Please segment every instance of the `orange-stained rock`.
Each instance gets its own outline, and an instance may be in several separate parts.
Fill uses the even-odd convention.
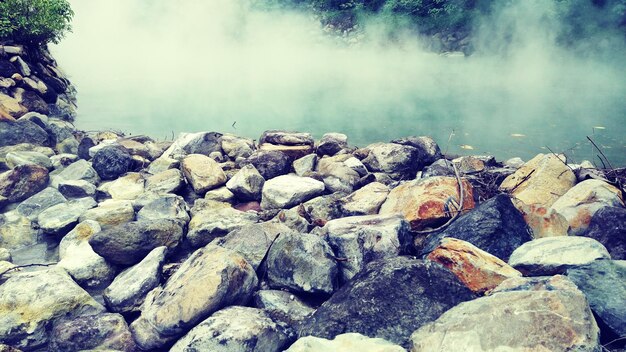
[[[513,203],[523,216],[525,221],[531,229],[533,236],[535,239],[547,237],[562,236],[566,236],[568,232],[568,221],[560,214],[551,208],[547,208],[538,204],[528,205],[518,199],[512,198]]]
[[[457,276],[470,290],[480,293],[493,289],[506,279],[514,277],[520,277],[522,274],[500,259],[484,251],[465,241],[452,238],[444,238],[441,242],[439,246],[432,251],[427,258],[444,266]]]
[[[421,230],[431,226],[437,226],[445,222],[458,211],[457,205],[460,201],[459,187],[455,177],[437,176],[407,182],[393,189],[381,207],[380,214],[402,214],[411,226],[412,230]],[[475,207],[472,186],[466,179],[462,179],[464,194],[462,210],[464,212]]]

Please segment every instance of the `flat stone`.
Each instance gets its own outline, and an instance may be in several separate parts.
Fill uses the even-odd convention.
[[[44,232],[54,234],[61,233],[72,228],[77,223],[79,219],[87,210],[96,206],[97,204],[93,198],[86,197],[72,200],[52,206],[40,213],[37,218],[37,223]]]
[[[134,200],[144,192],[144,185],[145,181],[142,175],[138,173],[131,172],[110,182],[104,184],[99,187],[98,190],[108,195],[115,200]]]
[[[52,163],[49,157],[39,152],[33,151],[18,151],[16,152],[11,152],[6,155],[6,162],[9,168],[14,168],[21,165],[37,165],[43,167],[47,169],[52,169]]]
[[[155,192],[160,194],[171,193],[175,192],[181,188],[184,184],[184,177],[181,171],[177,169],[170,169],[158,173],[151,176],[146,179],[145,184],[145,190],[148,192]]]
[[[389,187],[379,182],[373,182],[368,184],[346,197],[342,199],[341,206],[343,213],[349,216],[378,214],[381,205],[385,202],[390,191]]]
[[[127,200],[117,200],[112,199],[99,203],[97,207],[85,211],[80,217],[80,222],[88,220],[97,221],[102,228],[107,228],[130,222],[135,219],[135,213],[132,202]]]
[[[254,303],[255,307],[264,309],[266,311],[275,319],[285,322],[290,325],[294,325],[310,316],[315,310],[315,309],[310,306],[296,296],[289,292],[281,290],[260,290],[254,293]]]
[[[171,194],[165,195],[152,201],[147,203],[137,214],[137,220],[144,220],[167,219],[176,220],[184,224],[188,223],[190,219],[187,209],[187,205],[182,197]]]
[[[17,212],[31,220],[35,220],[41,212],[52,206],[65,202],[66,198],[58,191],[51,187],[47,187],[38,193],[30,197],[21,203],[16,208]]]
[[[197,154],[193,154],[183,158],[181,165],[182,170],[185,177],[192,187],[195,192],[199,194],[203,194],[209,190],[220,186],[226,183],[227,179],[222,169],[217,162],[206,156]]]
[[[279,130],[268,130],[263,132],[263,133],[259,139],[259,144],[268,143],[279,145],[294,146],[307,145],[311,146],[314,145],[314,140],[310,133],[298,132],[287,131]]]
[[[297,205],[323,193],[325,188],[323,183],[314,179],[306,177],[301,177],[294,175],[283,175],[266,181],[263,187],[261,207],[265,209],[273,209],[288,208]]]
[[[74,180],[84,180],[89,182],[93,184],[97,184],[100,179],[96,171],[92,167],[90,163],[86,161],[81,159],[69,165],[65,168],[59,173],[55,175],[51,178],[51,183],[53,187],[58,187],[59,183],[63,181]]]
[[[187,241],[195,248],[201,247],[209,243],[215,239],[224,236],[230,232],[251,224],[258,222],[258,216],[252,212],[243,212],[230,207],[220,206],[221,207],[211,208],[194,214],[188,226],[189,230],[186,237]]]

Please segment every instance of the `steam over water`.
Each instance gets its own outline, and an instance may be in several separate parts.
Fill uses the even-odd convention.
[[[79,113],[76,126],[87,130],[112,128],[134,134],[147,134],[161,140],[183,131],[214,130],[257,138],[265,128],[310,131],[317,137],[330,130],[348,134],[351,144],[359,146],[409,135],[431,135],[450,153],[469,154],[490,153],[502,160],[516,155],[526,159],[549,148],[557,152],[566,152],[576,161],[588,159],[599,162],[585,137],[591,134],[614,165],[626,166],[626,58],[623,37],[581,42],[568,49],[554,44],[560,23],[545,18],[553,1],[520,1],[481,21],[475,42],[476,52],[470,57],[442,56],[424,51],[414,35],[391,42],[384,38],[379,24],[366,24],[360,43],[349,46],[322,32],[318,21],[302,13],[252,10],[245,1],[225,0],[150,1],[146,0],[71,0],[75,13],[74,32],[52,51],[78,90]],[[474,150],[462,149],[462,144],[472,146]]]

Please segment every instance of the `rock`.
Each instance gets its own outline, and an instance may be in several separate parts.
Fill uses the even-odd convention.
[[[0,76],[5,77],[10,77],[16,73],[18,73],[18,69],[9,61],[5,60],[0,60]]]
[[[289,173],[291,166],[291,159],[285,154],[279,151],[264,151],[260,150],[255,152],[246,160],[256,168],[266,181],[275,177]]]
[[[592,217],[598,210],[604,207],[624,207],[624,203],[622,199],[621,190],[601,180],[590,179],[581,182],[570,189],[552,205],[552,209],[562,215],[569,222],[569,234],[578,234],[583,232],[588,227]]]
[[[514,157],[514,158],[509,159],[504,162],[504,166],[512,168],[517,169],[521,168],[525,163],[522,159],[518,157]]]
[[[615,261],[607,260],[598,260],[584,266],[580,266],[573,268],[567,270],[567,276],[586,296],[592,310],[594,312],[600,326],[603,340],[607,342],[619,337],[626,335],[626,305],[624,305],[624,297],[626,297],[626,266],[617,264]]]
[[[322,233],[338,258],[343,258],[347,260],[338,262],[343,282],[352,279],[368,262],[380,259],[395,257],[406,252],[410,244],[411,238],[408,224],[400,216],[391,216],[372,215],[368,216],[359,216],[342,218],[330,221],[322,228]]]
[[[282,224],[293,230],[294,232],[305,233],[309,232],[311,224],[300,214],[299,207],[295,207],[291,209],[280,210],[277,215],[268,222]]]
[[[293,167],[295,172],[298,176],[305,176],[308,172],[312,172],[315,170],[317,163],[317,154],[309,154],[307,155],[295,160],[293,163]]]
[[[310,133],[295,132],[276,130],[268,130],[263,132],[263,133],[259,139],[259,144],[270,143],[276,145],[296,146],[305,145],[313,146],[315,142],[313,138]]]
[[[92,236],[89,241],[95,252],[102,256],[108,261],[113,263],[127,266],[135,264],[142,260],[147,254],[155,248],[162,246],[166,246],[169,248],[176,248],[182,239],[183,234],[183,230],[180,224],[175,221],[163,219],[157,220],[129,222],[106,229]]]
[[[481,160],[475,157],[471,156],[462,156],[451,161],[456,164],[458,171],[462,174],[469,174],[481,172],[485,170],[485,163]]]
[[[104,308],[99,304],[86,292],[78,286],[64,270],[52,267],[44,270],[11,274],[0,287],[0,341],[20,349],[29,350],[45,349],[49,339],[48,328],[53,321],[59,318],[70,318],[104,312]]]
[[[52,163],[49,157],[41,153],[33,151],[19,151],[15,152],[11,152],[6,155],[6,162],[10,169],[23,165],[35,165],[43,167],[47,169],[52,169]]]
[[[261,351],[274,352],[282,351],[284,346],[289,340],[289,336],[284,327],[277,324],[261,309],[237,306],[232,306],[218,311],[189,331],[186,335],[176,342],[170,350],[172,352],[184,352],[192,350],[199,351]]]
[[[322,137],[317,147],[317,153],[320,155],[327,155],[331,156],[336,154],[343,149],[347,148],[348,144],[348,138],[345,134],[337,133],[325,133]]]
[[[21,104],[21,99],[17,99],[7,95],[0,93],[0,110],[4,111],[10,116],[15,119],[20,117],[25,114],[29,110]]]
[[[333,193],[333,194],[316,197],[302,204],[301,206],[297,207],[298,212],[308,220],[313,226],[321,226],[325,225],[327,221],[342,217],[340,207],[340,200],[344,193]]]
[[[326,338],[330,338],[346,332],[357,332],[367,336],[382,338],[401,345],[407,345],[410,334],[424,324],[435,320],[444,312],[462,302],[474,298],[473,294],[450,272],[438,264],[402,257],[394,257],[369,263],[362,272],[339,289],[328,301],[324,302],[310,318],[304,321],[299,332],[300,337],[310,335]]]
[[[616,260],[626,260],[626,209],[619,207],[606,207],[597,211],[592,218],[589,227],[579,235],[595,239],[606,247],[612,258]]]
[[[420,328],[411,337],[411,352],[452,350],[475,351],[537,351],[541,350],[552,351],[599,351],[598,328],[584,296],[571,282],[567,285],[556,286],[549,290],[530,283],[533,279],[508,279],[503,285],[509,280],[526,281],[535,289],[500,292],[468,302],[464,302],[446,312],[437,320]]]
[[[180,170],[176,169],[169,169],[153,175],[147,178],[145,182],[145,192],[155,192],[159,194],[173,193],[179,190],[184,184],[184,178],[183,174]]]
[[[219,207],[215,208],[210,208],[193,215],[189,225],[189,230],[186,238],[193,248],[201,247],[211,242],[216,238],[222,237],[232,231],[254,223],[258,222],[258,217],[255,213],[249,212],[244,212],[228,207]]]
[[[57,118],[49,118],[47,126],[47,131],[50,137],[52,145],[57,145],[63,141],[70,138],[74,139],[74,132],[75,128],[70,122],[61,120]],[[74,153],[78,153],[77,149]],[[77,146],[78,148],[78,141]]]
[[[132,202],[127,200],[115,200],[112,199],[99,203],[97,207],[85,211],[80,217],[80,222],[88,220],[97,221],[102,228],[107,228],[130,222],[135,219],[135,213]]]
[[[253,153],[255,148],[253,140],[236,136],[229,134],[224,134],[221,139],[221,147],[224,152],[230,159],[235,160],[238,158],[247,158]]]
[[[51,156],[50,159],[54,169],[63,169],[70,165],[78,160],[78,156],[74,154],[68,154],[64,153],[66,154],[60,154]]]
[[[74,227],[78,220],[87,210],[96,206],[97,204],[93,198],[86,197],[72,200],[52,206],[40,213],[37,218],[37,221],[40,227],[45,233],[56,234],[66,231]]]
[[[29,121],[34,123],[41,127],[45,130],[47,127],[49,120],[48,116],[46,115],[35,112],[30,112],[23,115],[20,119],[20,120]]]
[[[208,155],[213,152],[217,152],[221,151],[221,140],[222,134],[215,132],[198,132],[200,133],[181,134],[177,140],[172,146],[180,146],[186,155],[197,154]],[[169,156],[171,147],[164,154]]]
[[[47,185],[49,180],[48,171],[46,168],[35,165],[22,165],[16,167],[12,170],[0,174],[0,195],[7,198],[9,202],[19,202],[43,190]]]
[[[459,217],[441,233],[428,236],[424,244],[422,254],[426,254],[439,245],[441,239],[448,237],[459,239],[468,242],[481,249],[507,262],[515,249],[532,239],[522,216],[513,205],[510,199],[504,195],[499,195],[486,201],[473,210]]]
[[[71,198],[93,197],[96,193],[97,188],[94,184],[88,181],[84,180],[64,180],[58,182],[58,189],[60,193],[66,197]]]
[[[389,187],[379,182],[373,182],[368,184],[344,198],[342,200],[340,205],[342,212],[348,216],[361,215],[369,215],[378,214],[380,208],[387,198],[390,191]]]
[[[261,207],[265,209],[273,209],[288,208],[297,205],[323,193],[325,188],[323,183],[314,179],[306,177],[301,177],[294,175],[284,175],[266,181],[263,187]]]
[[[145,220],[168,219],[176,220],[183,224],[188,224],[190,217],[187,211],[187,206],[182,197],[170,194],[154,200],[146,204],[137,214],[137,220]]]
[[[78,148],[78,156],[82,159],[87,160],[91,159],[92,155],[90,155],[89,150],[97,145],[97,140],[94,138],[90,136],[85,136],[80,140]]]
[[[47,187],[38,193],[30,197],[16,207],[17,212],[26,217],[31,221],[36,219],[40,213],[52,206],[65,202],[66,198],[58,191],[51,187]]]
[[[140,262],[120,273],[104,291],[103,294],[104,301],[109,309],[114,312],[121,313],[138,312],[140,307],[148,293],[158,286],[161,281],[161,272],[165,259],[167,247],[162,246],[154,249]]]
[[[478,248],[467,242],[452,238],[444,238],[438,247],[433,250],[427,257],[427,259],[441,264],[453,273],[471,290],[476,293],[483,293],[492,289],[508,278],[522,276],[520,272],[514,269],[505,262],[494,256]]]
[[[59,173],[55,175],[51,178],[51,186],[57,187],[62,181],[79,180],[84,180],[96,185],[99,181],[99,177],[96,171],[92,167],[90,163],[86,161],[81,159],[69,165],[65,168]]]
[[[70,351],[82,351],[91,349],[96,350],[112,350],[128,352],[132,352],[136,350],[136,346],[127,324],[123,317],[119,314],[104,313],[96,315],[80,317],[72,320],[65,320],[55,324],[51,334],[50,350],[59,352]]]
[[[12,250],[28,246],[33,245],[37,242],[39,233],[38,229],[34,225],[28,218],[23,216],[17,211],[10,211],[0,215],[0,247],[8,248]]]
[[[178,168],[180,164],[180,160],[165,157],[161,156],[150,164],[147,169],[147,172],[154,175],[173,168]]]
[[[29,143],[37,145],[46,146],[48,143],[48,135],[45,130],[36,124],[27,120],[14,122],[6,121],[0,121],[0,147],[14,145],[22,143]]]
[[[362,161],[369,171],[374,172],[384,172],[390,174],[395,174],[399,176],[395,178],[404,178],[413,176],[421,167],[421,163],[419,159],[419,153],[416,148],[409,146],[392,143],[378,143],[368,146],[369,152],[368,156]]]
[[[406,352],[406,350],[400,346],[380,338],[372,338],[356,333],[345,333],[337,336],[331,340],[310,336],[303,337],[299,339],[288,349],[284,352],[322,352],[326,351],[341,352],[351,352],[355,351],[366,352]]]
[[[106,180],[112,180],[128,172],[132,161],[130,154],[126,150],[121,147],[107,146],[95,153],[92,160],[94,170],[97,172],[101,179]]]
[[[110,196],[115,200],[134,200],[144,193],[144,180],[141,174],[132,172],[125,175],[110,182],[104,184],[99,187],[98,190]]]
[[[445,159],[439,159],[423,169],[421,176],[421,178],[427,178],[439,176],[455,176],[454,169],[451,162]]]
[[[402,214],[411,226],[412,230],[422,230],[431,226],[437,226],[445,222],[459,210],[459,204],[460,199],[459,188],[456,178],[450,177],[431,177],[431,178],[409,181],[391,190],[386,200],[380,208],[380,214]],[[463,190],[463,202],[461,209],[465,211],[474,208],[473,192],[471,184],[466,180],[462,178]]]
[[[131,324],[133,335],[139,346],[143,349],[151,349],[160,347],[184,334],[187,330],[220,309],[230,305],[243,305],[249,300],[258,283],[255,271],[239,254],[219,246],[209,245],[194,252],[167,281],[162,289],[145,301],[140,317]]]
[[[522,215],[532,233],[533,238],[539,238],[559,236],[566,236],[569,228],[569,224],[563,216],[554,210],[538,204],[534,204],[528,205],[518,199],[512,198],[512,200],[516,207]]]
[[[9,262],[13,261],[12,260],[12,257],[10,251],[6,248],[1,248],[0,246],[0,261]]]
[[[182,171],[185,177],[197,194],[203,194],[209,190],[220,186],[226,183],[227,179],[222,169],[217,162],[206,156],[197,154],[193,154],[184,158],[181,164]]]
[[[526,163],[513,174],[505,179],[500,186],[500,190],[508,192],[528,205],[537,204],[548,207],[552,205],[558,198],[566,193],[576,182],[576,176],[567,166],[563,161],[553,154],[539,154]]]
[[[140,142],[132,139],[123,138],[116,141],[124,148],[133,156],[139,156],[145,159],[150,160],[154,160],[159,155],[155,156],[147,146]]]
[[[392,143],[410,146],[417,149],[419,153],[421,163],[424,165],[428,165],[442,158],[440,148],[433,138],[426,136],[412,136],[390,141]]]
[[[205,195],[205,200],[215,201],[220,202],[233,203],[235,199],[235,195],[225,186],[208,191]]]
[[[214,239],[211,243],[237,252],[242,255],[255,270],[258,270],[265,257],[268,250],[276,238],[280,234],[288,234],[293,231],[283,224],[267,223],[253,224],[243,226],[230,232],[225,236]]]
[[[100,256],[94,252],[88,241],[97,232],[101,230],[100,225],[94,221],[88,220],[80,223],[62,239],[59,245],[59,256],[60,260],[58,266],[66,270],[74,280],[83,287],[90,288],[95,288],[104,286],[111,282],[115,275],[115,269]]]
[[[305,319],[311,315],[316,310],[289,292],[280,290],[259,290],[254,295],[254,303],[255,307],[263,309],[269,313],[272,318],[283,321],[292,326]]]
[[[321,237],[307,234],[287,233],[279,235],[269,250],[267,258],[267,277],[271,288],[288,289],[294,292],[321,294],[332,294],[338,287],[338,272],[337,263],[331,248]]]
[[[533,240],[522,245],[513,252],[509,260],[509,264],[526,275],[530,276],[551,275],[564,273],[569,268],[585,265],[600,259],[610,259],[610,256],[606,248],[598,242],[590,238],[571,236],[563,236],[559,237],[551,237]]]
[[[322,178],[327,189],[331,192],[339,192],[350,193],[358,183],[362,175],[356,170],[345,162],[349,160],[355,160],[360,163],[358,159],[354,158],[347,154],[323,158],[318,161],[317,170]]]
[[[226,183],[226,187],[238,198],[242,200],[261,200],[261,192],[265,181],[261,175],[253,165],[246,165],[238,172]]]

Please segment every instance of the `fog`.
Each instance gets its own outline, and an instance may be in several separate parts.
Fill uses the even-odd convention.
[[[75,15],[72,34],[51,50],[78,90],[79,113],[76,124],[80,129],[111,129],[169,139],[178,132],[208,130],[232,133],[257,138],[264,129],[287,129],[313,132],[316,137],[331,130],[348,134],[351,144],[361,145],[409,135],[433,135],[444,149],[457,153],[492,153],[500,159],[517,155],[527,158],[548,148],[569,154],[576,160],[594,158],[584,136],[593,135],[614,164],[626,164],[626,91],[624,38],[605,37],[566,48],[555,43],[560,23],[549,16],[551,1],[532,0],[515,2],[481,21],[477,28],[474,54],[468,57],[444,56],[428,52],[414,35],[406,35],[389,42],[379,21],[363,24],[358,44],[350,45],[322,31],[319,22],[309,14],[286,11],[260,11],[251,9],[245,0],[71,0]],[[463,144],[473,146],[473,150],[460,148]]]

